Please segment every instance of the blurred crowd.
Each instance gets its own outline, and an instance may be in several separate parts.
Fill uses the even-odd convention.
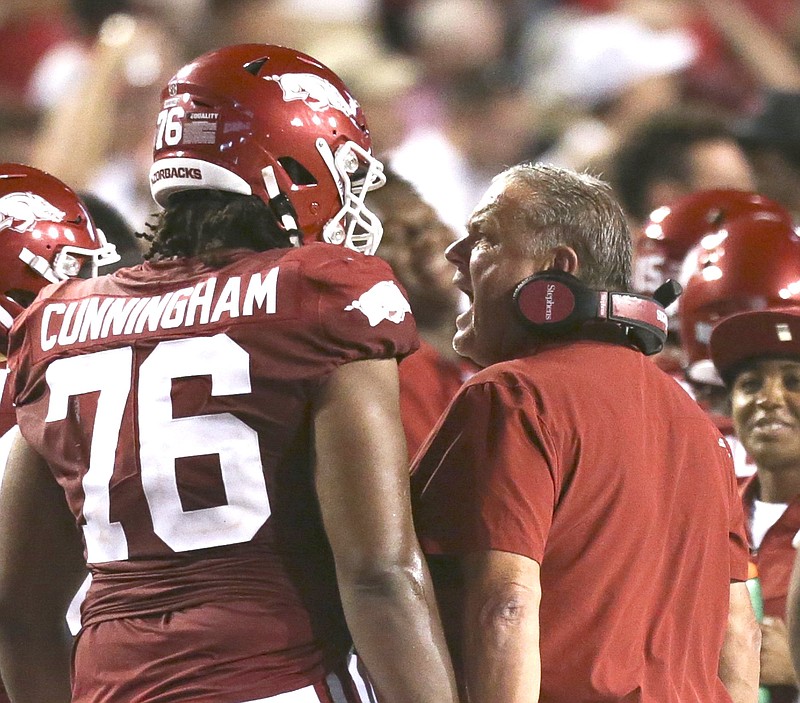
[[[226,43],[263,42],[288,45],[316,56],[340,74],[366,109],[377,152],[399,175],[410,181],[447,223],[459,230],[490,178],[505,166],[530,158],[592,172],[612,181],[634,225],[641,225],[653,208],[696,188],[729,187],[756,190],[781,202],[792,211],[800,210],[800,133],[796,105],[800,88],[800,5],[792,0],[352,0],[334,3],[315,0],[52,0],[34,3],[6,0],[0,10],[0,160],[25,162],[50,172],[82,191],[114,205],[136,231],[155,208],[145,187],[159,90],[167,78],[191,57]]]

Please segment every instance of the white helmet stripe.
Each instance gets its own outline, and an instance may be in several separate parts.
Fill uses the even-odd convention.
[[[165,206],[168,198],[173,192],[194,189],[206,189],[219,190],[248,195],[252,195],[252,188],[245,180],[231,171],[218,165],[198,159],[178,157],[158,159],[151,167],[149,176],[151,192],[154,200],[161,206]]]

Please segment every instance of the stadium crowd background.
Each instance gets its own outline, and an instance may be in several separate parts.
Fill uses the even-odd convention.
[[[347,0],[43,0],[36,3],[6,0],[0,9],[0,160],[25,162],[53,173],[82,193],[90,193],[118,208],[137,232],[154,209],[146,182],[159,89],[174,71],[193,56],[225,44],[251,41],[284,44],[310,53],[338,72],[363,104],[371,126],[376,153],[416,187],[450,225],[460,229],[490,178],[505,166],[528,158],[590,171],[612,181],[635,226],[655,207],[687,190],[708,187],[741,187],[773,197],[795,213],[800,207],[800,112],[796,108],[800,86],[800,3],[789,0]],[[688,145],[713,128],[718,136],[730,134],[731,142],[683,154],[677,144]]]

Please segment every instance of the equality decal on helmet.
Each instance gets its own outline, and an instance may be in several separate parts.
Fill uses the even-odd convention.
[[[321,111],[333,108],[352,118],[356,116],[359,105],[352,97],[346,98],[332,83],[320,76],[308,73],[288,73],[279,75],[263,76],[264,80],[275,82],[279,84],[283,93],[283,99],[287,102],[300,100],[314,111]]]
[[[32,231],[38,221],[63,222],[67,214],[58,209],[42,197],[30,192],[14,192],[0,197],[0,229],[10,228],[20,233]]]
[[[378,325],[381,321],[386,320],[399,325],[411,311],[409,303],[395,283],[387,280],[377,283],[350,304],[345,307],[345,311],[357,310],[366,316],[371,327]]]

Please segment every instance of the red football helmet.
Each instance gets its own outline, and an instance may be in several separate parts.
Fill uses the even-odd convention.
[[[150,179],[152,196],[162,207],[172,193],[192,189],[212,189],[256,195],[270,206],[283,227],[293,233],[296,244],[317,240],[346,246],[372,255],[377,247],[382,233],[381,222],[363,203],[367,192],[384,184],[383,165],[370,154],[371,140],[362,110],[341,80],[330,70],[311,57],[289,48],[260,44],[234,45],[204,54],[179,70],[162,93],[163,104],[158,120]]]
[[[45,285],[78,275],[85,261],[91,263],[92,275],[96,275],[98,266],[114,263],[120,259],[113,244],[107,243],[102,232],[96,228],[87,209],[72,190],[53,176],[32,167],[10,163],[0,164],[0,276],[0,349],[5,350],[8,332],[14,319]]]
[[[687,379],[701,383],[722,384],[710,360],[708,345],[712,328],[723,318],[737,312],[800,304],[800,237],[785,212],[757,211],[742,215],[707,234],[689,255],[695,263],[679,300],[681,342],[688,358]]]
[[[669,278],[684,283],[686,274],[682,270],[687,254],[705,235],[716,232],[727,223],[740,216],[760,212],[772,213],[791,224],[791,215],[779,204],[759,194],[733,189],[712,189],[692,193],[681,198],[670,205],[657,208],[650,215],[634,245],[633,260],[633,289],[638,293],[650,295]]]

